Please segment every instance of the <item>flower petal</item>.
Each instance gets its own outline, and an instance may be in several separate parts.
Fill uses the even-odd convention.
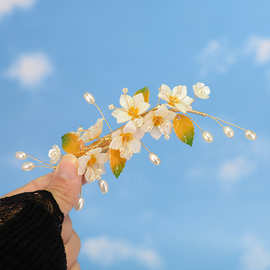
[[[158,90],[164,94],[168,95],[167,96],[171,95],[171,90],[169,86],[165,84],[163,84],[159,87],[161,88]]]
[[[114,137],[111,142],[109,148],[114,149],[120,149],[122,145],[122,140],[120,136],[116,136],[118,137]]]
[[[131,119],[131,117],[125,110],[121,108],[118,108],[112,112],[112,116],[116,118],[117,119],[117,123],[123,123]]]
[[[163,123],[159,128],[162,134],[166,135],[170,135],[171,133],[172,128],[172,124],[171,121],[167,121]]]
[[[174,119],[174,118],[176,114],[175,112],[168,110],[166,115],[165,118],[164,116],[165,120],[169,120],[169,121]]]
[[[124,159],[128,160],[132,157],[133,153],[134,152],[129,151],[129,150],[126,146],[125,148],[121,148],[120,151],[120,157]]]
[[[162,134],[161,133],[158,127],[153,127],[153,128],[150,133],[153,138],[157,140],[161,137]]]
[[[120,98],[120,104],[124,109],[128,110],[130,108],[128,107],[134,106],[134,102],[132,97],[128,95],[121,95]]]
[[[139,104],[144,103],[144,97],[142,93],[140,93],[138,94],[133,97],[134,105],[136,107],[138,107]]]
[[[182,102],[183,102],[187,105],[191,105],[189,104],[193,103],[194,99],[190,98],[192,97],[186,96],[183,100],[182,98]]]
[[[121,129],[119,129],[115,131],[112,133],[112,138],[118,137],[121,133]]]
[[[99,166],[107,162],[109,157],[107,153],[101,153],[96,156],[97,160]]]
[[[141,149],[141,142],[139,140],[135,139],[133,139],[133,140],[129,142],[128,146],[130,151],[134,153],[139,153]]]
[[[159,96],[159,98],[164,100],[168,102],[169,100],[169,96],[171,95],[171,91],[170,87],[164,84],[162,84],[159,90],[158,98]]]
[[[184,103],[179,103],[174,106],[181,112],[186,113],[189,108],[189,106],[188,106]]]
[[[134,122],[132,121],[130,121],[124,126],[123,131],[125,133],[134,133],[136,130],[136,126]]]
[[[87,169],[84,176],[85,176],[85,178],[89,184],[90,183],[93,182],[95,179],[95,175],[96,177],[94,169],[90,167],[87,167]]]
[[[83,175],[85,172],[88,160],[89,160],[89,157],[85,155],[79,158],[78,159],[78,175]]]
[[[186,86],[179,85],[175,87],[174,86],[172,93],[173,96],[177,96],[180,99],[182,99],[187,96],[187,88]]]
[[[134,138],[136,138],[138,140],[142,139],[143,135],[144,137],[145,131],[141,128],[137,128],[136,132],[133,134]]]
[[[150,106],[150,104],[145,102],[138,104],[138,107],[137,107],[139,111],[139,114],[142,114],[147,111]]]

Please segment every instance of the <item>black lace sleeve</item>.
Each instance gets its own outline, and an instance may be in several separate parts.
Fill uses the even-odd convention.
[[[0,199],[0,270],[19,270],[23,269],[32,270],[67,270],[65,248],[61,236],[62,224],[64,216],[51,193],[45,190],[39,190],[34,192],[27,192],[12,196]]]

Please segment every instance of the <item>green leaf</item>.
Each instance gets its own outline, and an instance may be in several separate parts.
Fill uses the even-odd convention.
[[[62,140],[62,147],[65,152],[68,153],[76,154],[76,153],[80,152],[83,145],[83,141],[80,139],[78,135],[73,132],[72,132],[64,134],[61,138]]]
[[[126,159],[120,157],[120,151],[118,150],[110,149],[109,152],[110,164],[112,171],[116,178],[118,178],[120,175],[125,166],[126,160]]]
[[[140,89],[137,91],[136,92],[134,95],[134,96],[141,93],[143,94],[145,102],[147,102],[148,104],[149,100],[150,92],[148,87],[143,87],[145,88]]]
[[[194,137],[194,127],[193,123],[190,118],[186,116],[181,114],[177,114],[174,119],[173,122],[173,124],[174,130],[178,138],[183,142],[191,146],[192,146]]]

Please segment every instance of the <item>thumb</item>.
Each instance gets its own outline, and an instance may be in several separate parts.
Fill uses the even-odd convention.
[[[78,161],[76,157],[72,154],[68,154],[63,156],[54,173],[51,180],[46,188],[49,192],[50,191],[58,204],[65,217],[68,213],[77,202],[78,196],[80,193],[82,181],[82,176],[78,176]]]

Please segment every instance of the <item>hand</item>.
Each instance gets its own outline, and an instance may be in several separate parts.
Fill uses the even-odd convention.
[[[70,218],[68,214],[73,207],[77,204],[78,198],[79,192],[80,194],[81,185],[85,183],[85,179],[82,179],[82,177],[77,175],[78,161],[76,157],[69,154],[64,156],[54,172],[48,174],[33,180],[24,186],[13,191],[5,195],[4,197],[16,195],[16,194],[26,192],[31,192],[42,189],[46,190],[52,193],[60,208],[64,215],[64,220],[62,226],[62,237],[65,248],[66,255],[67,261],[67,270],[79,270],[80,267],[77,261],[77,258],[79,254],[81,243],[80,245],[80,240],[76,232],[72,228],[72,223]]]

